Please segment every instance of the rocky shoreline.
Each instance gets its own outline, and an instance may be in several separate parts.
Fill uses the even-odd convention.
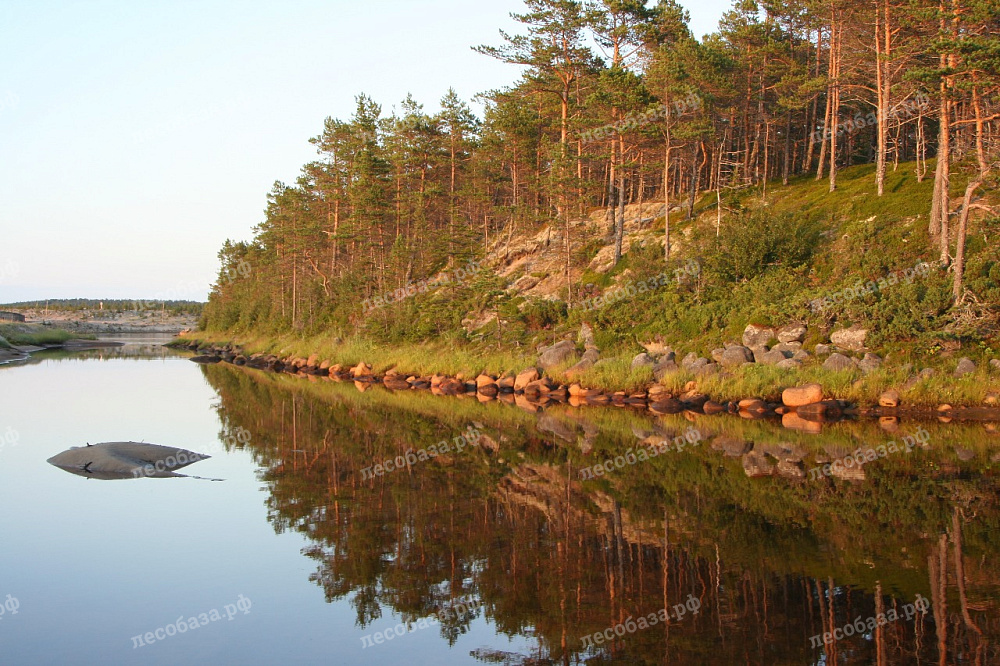
[[[996,402],[982,406],[955,406],[943,404],[936,407],[901,405],[895,392],[887,391],[877,405],[858,405],[829,397],[820,384],[809,384],[785,389],[779,402],[752,397],[737,401],[717,401],[698,390],[695,382],[689,382],[684,391],[675,393],[660,385],[654,385],[645,390],[630,392],[588,388],[578,383],[561,383],[546,375],[543,367],[530,367],[517,374],[492,375],[484,373],[474,377],[441,374],[423,375],[399,373],[393,370],[379,375],[365,362],[349,367],[322,359],[316,354],[305,357],[246,352],[236,344],[215,345],[179,340],[172,345],[198,353],[190,360],[202,364],[226,363],[265,371],[354,383],[362,391],[378,384],[392,391],[425,390],[440,396],[472,395],[483,402],[498,400],[535,412],[549,403],[567,403],[574,406],[610,406],[647,410],[655,414],[676,414],[688,411],[709,415],[732,414],[747,419],[774,419],[788,429],[819,433],[823,424],[853,418],[879,418],[887,426],[901,418],[927,420],[1000,422],[1000,407]],[[665,354],[666,362],[675,363],[671,354]],[[551,349],[542,350],[542,360],[548,362],[545,356]]]

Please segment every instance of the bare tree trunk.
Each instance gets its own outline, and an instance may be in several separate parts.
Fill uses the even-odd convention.
[[[974,192],[982,185],[983,181],[979,178],[969,183],[964,196],[960,213],[957,233],[956,252],[954,267],[953,297],[956,305],[961,303],[963,295],[963,285],[965,262],[965,254],[967,230],[967,225]]]

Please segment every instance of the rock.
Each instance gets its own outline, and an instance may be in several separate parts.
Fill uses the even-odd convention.
[[[790,412],[782,416],[782,425],[784,428],[813,434],[822,434],[822,426],[820,423],[803,419],[794,412]]]
[[[371,375],[372,371],[371,367],[362,361],[356,366],[351,369],[350,373],[352,377],[357,378],[362,377],[366,377]]]
[[[588,348],[582,356],[582,360],[590,361],[591,363],[596,364],[600,359],[600,355],[599,351],[595,348]]]
[[[796,387],[785,389],[782,394],[782,402],[785,406],[797,408],[803,406],[821,402],[824,398],[823,387],[819,384],[814,383]]]
[[[663,381],[666,375],[679,371],[680,369],[677,364],[673,359],[662,359],[653,367],[654,378],[658,381]]]
[[[791,359],[799,362],[803,362],[811,358],[810,354],[804,350],[800,349],[792,355]]]
[[[764,346],[777,336],[774,328],[759,326],[750,323],[745,329],[742,337],[743,345],[749,348]]]
[[[191,361],[200,364],[213,364],[221,362],[222,358],[218,356],[204,355],[198,355],[200,356],[195,356],[189,359]]]
[[[681,366],[686,370],[697,361],[699,360],[698,355],[694,352],[689,352],[684,358],[681,362]]]
[[[801,406],[796,409],[796,413],[801,417],[807,420],[820,421],[829,420],[839,418],[842,414],[842,409],[839,402],[832,400],[827,400],[820,402]]]
[[[701,409],[704,404],[709,400],[708,396],[702,393],[695,391],[688,391],[680,396],[680,400],[687,408]]]
[[[823,364],[824,368],[831,371],[842,371],[854,368],[855,362],[853,359],[838,353],[832,353]]]
[[[878,401],[880,407],[894,408],[899,406],[900,400],[900,396],[899,392],[893,389],[889,389],[881,394]]]
[[[708,363],[706,359],[702,359],[706,361],[705,365],[700,365],[694,368],[693,373],[697,376],[704,376],[718,374],[720,371],[720,366],[715,363]]]
[[[575,365],[565,371],[565,375],[567,379],[572,380],[577,378],[581,375],[594,367],[595,362],[589,359],[583,358]]]
[[[726,411],[726,407],[719,403],[711,400],[707,400],[702,407],[703,410],[706,415],[713,415],[721,413]]]
[[[964,356],[958,363],[954,375],[957,377],[975,373],[977,368],[974,362],[970,359]]]
[[[777,463],[777,471],[780,476],[787,478],[796,478],[798,479],[805,478],[806,474],[800,463],[798,463],[786,460],[782,460]]]
[[[480,374],[475,381],[477,389],[481,389],[486,386],[495,386],[496,382],[494,378],[489,375],[484,374]]]
[[[764,454],[755,451],[751,451],[743,455],[742,460],[743,467],[745,472],[748,477],[753,478],[772,475],[774,471],[774,467]]]
[[[802,343],[798,342],[791,342],[787,343],[783,342],[773,346],[771,350],[785,353],[787,356],[791,356],[802,350]]]
[[[726,455],[732,457],[740,457],[750,452],[753,448],[753,444],[738,438],[723,436],[718,436],[712,442],[710,446],[714,450],[722,452]]]
[[[515,378],[508,375],[505,375],[497,380],[497,384],[498,388],[502,391],[509,392],[514,390]]]
[[[530,368],[517,375],[514,382],[514,391],[521,391],[529,384],[539,379],[539,373],[537,368]],[[432,377],[432,386],[434,385],[434,381]]]
[[[868,331],[860,326],[852,326],[851,328],[838,330],[831,335],[831,342],[838,347],[844,349],[852,351],[862,351],[865,347],[865,343]]]
[[[581,326],[578,336],[578,342],[583,345],[585,349],[592,348],[596,348],[596,344],[593,331],[590,325],[585,322]]]
[[[710,355],[713,360],[717,362],[721,362],[725,352],[725,348],[718,348],[713,350]]]
[[[643,352],[634,357],[631,364],[631,369],[635,370],[635,369],[643,367],[654,367],[655,363],[652,357],[650,357],[648,353]]]
[[[871,353],[866,353],[863,359],[858,364],[859,369],[865,374],[878,370],[882,365],[883,361],[879,356]]]
[[[576,353],[576,347],[574,343],[568,340],[563,340],[549,347],[543,348],[539,357],[539,365],[546,370],[564,363],[573,357]]]
[[[776,367],[785,370],[796,370],[801,368],[802,364],[799,360],[791,359],[785,359],[778,363],[777,363]]]
[[[783,461],[795,463],[801,462],[804,458],[806,454],[805,449],[791,443],[781,443],[777,444],[769,443],[759,443],[754,446],[754,451],[759,451],[768,455],[779,461]]]
[[[784,361],[788,360],[786,356],[782,351],[772,350],[759,355],[755,354],[755,361],[760,364],[767,365],[778,365]]]
[[[741,366],[745,364],[753,362],[753,355],[750,349],[746,346],[738,347],[739,346],[726,349],[721,358],[720,363],[724,368],[732,368]]]
[[[832,351],[832,346],[825,344],[817,344],[814,349],[814,353],[817,355],[829,355]]]
[[[306,365],[309,366],[317,366],[319,363],[319,354],[312,354],[307,358]]]
[[[991,368],[997,371],[1000,371],[1000,359],[992,359],[989,364]]]
[[[653,385],[648,391],[648,396],[650,400],[654,400],[658,399],[662,397],[667,398],[671,397],[670,392],[667,388],[661,385]]]
[[[778,329],[776,336],[781,343],[803,343],[808,330],[805,324],[798,323],[784,326]]]
[[[984,399],[984,404],[987,406],[996,407],[1000,402],[1000,393],[995,392],[991,392],[986,395]]]
[[[655,359],[665,356],[674,354],[674,351],[669,347],[659,342],[650,342],[642,344],[642,345],[648,354]]]

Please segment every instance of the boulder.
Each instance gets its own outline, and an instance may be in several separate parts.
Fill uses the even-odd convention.
[[[766,345],[777,336],[774,328],[759,326],[753,324],[749,324],[744,331],[742,338],[744,346],[751,348]]]
[[[725,405],[719,403],[711,400],[707,400],[702,407],[703,410],[706,415],[713,415],[725,412],[726,410]]]
[[[808,330],[807,325],[800,323],[785,325],[778,329],[776,336],[781,343],[803,343]]]
[[[508,375],[505,375],[497,380],[497,385],[500,390],[509,392],[514,390],[515,378]]]
[[[791,358],[796,361],[803,362],[811,358],[810,354],[804,350],[800,349],[793,354]]]
[[[661,381],[669,374],[679,371],[680,369],[677,364],[673,359],[662,359],[653,368],[654,377],[657,381]]]
[[[786,356],[782,351],[772,350],[765,353],[758,355],[755,354],[755,359],[757,363],[765,365],[778,365],[784,361],[788,360]]]
[[[859,369],[865,374],[872,372],[881,368],[883,361],[879,356],[871,353],[866,353],[863,359],[858,364]]]
[[[817,355],[826,355],[830,354],[833,350],[831,345],[825,344],[817,344],[814,349],[814,353]]]
[[[954,375],[957,377],[975,373],[977,368],[975,363],[970,359],[964,356],[958,363]]]
[[[852,327],[835,331],[831,336],[831,342],[839,348],[854,351],[860,351],[864,350],[868,331],[860,326],[852,326]]]
[[[721,358],[720,363],[723,367],[728,368],[738,367],[753,362],[753,355],[750,349],[745,346],[740,346],[727,348]]]
[[[655,363],[652,357],[647,353],[643,352],[634,357],[631,363],[631,369],[634,370],[643,367],[654,367]]]
[[[725,348],[718,348],[713,350],[710,354],[711,358],[716,362],[721,362],[725,352]]]
[[[880,407],[894,408],[898,406],[900,402],[900,393],[894,389],[890,389],[881,394],[878,401]]]
[[[793,359],[785,359],[776,364],[776,367],[785,370],[797,370],[801,368],[802,364],[799,360]]]
[[[686,407],[694,409],[701,409],[704,404],[709,400],[708,396],[702,393],[695,391],[688,391],[680,396],[680,400]]]
[[[822,385],[814,383],[796,387],[785,389],[782,394],[782,403],[786,406],[796,408],[816,403],[822,402],[824,397]]]
[[[600,355],[599,351],[595,348],[591,347],[586,350],[582,356],[582,360],[590,361],[591,363],[596,364],[600,359]]]
[[[707,359],[702,359],[706,361],[705,364],[696,366],[692,371],[696,376],[704,376],[718,374],[720,371],[720,366],[715,363],[711,363],[707,362]]]
[[[685,370],[689,370],[691,365],[692,365],[699,360],[699,356],[694,352],[689,352],[684,358],[681,362],[681,367],[685,369]]]
[[[477,389],[481,389],[487,386],[494,386],[496,383],[495,379],[489,375],[485,374],[480,374],[475,381]]]
[[[563,340],[549,347],[542,348],[539,358],[539,365],[544,369],[548,369],[562,364],[571,359],[576,353],[576,347],[574,343],[568,340]]]
[[[540,376],[537,368],[529,368],[516,376],[513,387],[515,391],[521,391],[529,384],[539,379]],[[432,386],[434,385],[434,381],[432,377]]]
[[[356,378],[370,376],[372,372],[372,368],[362,361],[356,366],[352,368],[350,372],[352,377]]]
[[[1000,359],[992,359],[989,364],[993,370],[1000,371]]]
[[[854,360],[848,357],[838,353],[832,353],[823,364],[824,368],[831,371],[841,371],[854,368],[855,364]]]
[[[798,342],[783,342],[771,348],[772,351],[777,351],[785,353],[787,356],[791,356],[802,350],[802,343]]]
[[[594,367],[595,362],[589,359],[584,358],[564,372],[567,379],[573,380]]]
[[[578,336],[579,343],[583,345],[585,349],[592,348],[597,348],[593,331],[590,325],[584,322],[581,326]]]
[[[655,359],[669,355],[673,355],[674,351],[669,347],[659,342],[651,342],[642,344],[648,354]]]
[[[782,460],[777,463],[777,469],[778,475],[787,478],[791,478],[800,479],[805,478],[806,474],[800,463],[786,460]]]

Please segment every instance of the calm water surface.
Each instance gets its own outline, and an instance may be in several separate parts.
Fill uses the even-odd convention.
[[[1000,497],[996,475],[1000,437],[992,425],[926,425],[927,443],[907,452],[902,442],[919,424],[841,423],[814,435],[732,417],[672,416],[556,405],[536,414],[514,405],[383,390],[224,366],[200,367],[149,338],[130,338],[125,348],[36,355],[30,363],[0,368],[0,599],[18,610],[0,615],[0,661],[4,664],[666,664],[1000,664]],[[185,478],[106,481],[70,474],[45,462],[73,445],[128,440],[175,446],[213,456],[180,471]],[[888,453],[848,479],[809,477],[809,469],[857,450],[884,446]],[[431,457],[419,453],[470,430],[483,433],[478,445]],[[373,478],[363,470],[412,450],[411,464]],[[620,455],[626,463],[600,478],[582,480],[580,470]],[[901,618],[861,633],[845,627],[892,611]],[[624,456],[668,441],[672,449],[629,465]],[[677,452],[673,439],[693,428],[702,441]],[[198,627],[168,637],[166,627],[180,619]],[[136,648],[133,637],[159,630],[163,638]],[[928,612],[906,617],[905,607],[926,598]],[[241,597],[251,602],[249,612],[226,610]],[[824,630],[838,637],[820,645]]]

